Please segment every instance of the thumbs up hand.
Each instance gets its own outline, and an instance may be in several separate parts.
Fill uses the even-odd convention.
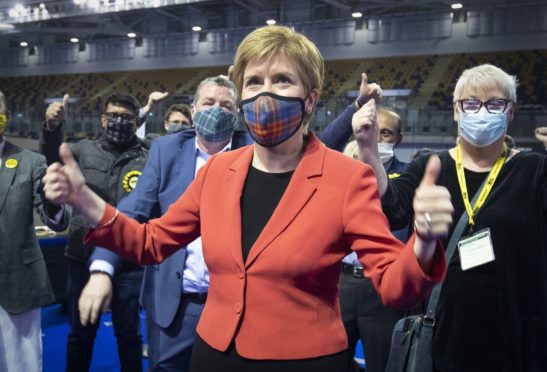
[[[355,139],[361,147],[369,147],[377,149],[378,135],[378,128],[376,108],[376,103],[374,99],[371,99],[354,114],[352,118],[352,127]]]
[[[359,91],[359,96],[358,98],[361,103],[367,102],[368,100],[373,99],[378,103],[380,103],[382,98],[382,90],[379,84],[373,83],[368,83],[368,77],[366,73],[362,73],[362,77]]]
[[[44,190],[46,198],[57,204],[65,204],[76,205],[82,200],[81,195],[84,191],[85,187],[85,179],[67,144],[63,143],[58,151],[63,164],[55,163],[49,166],[45,175],[42,181],[44,184]]]
[[[45,119],[46,117],[46,128],[48,131],[52,131],[56,129],[63,121],[68,109],[68,105],[70,97],[69,94],[65,94],[62,102],[54,102],[50,104],[46,110]]]
[[[441,169],[441,163],[438,155],[432,155],[429,159],[421,182],[415,193],[413,204],[415,216],[415,229],[418,237],[424,241],[432,241],[446,237],[448,234],[449,228],[452,223],[453,206],[451,202],[450,194],[446,188],[435,184]]]

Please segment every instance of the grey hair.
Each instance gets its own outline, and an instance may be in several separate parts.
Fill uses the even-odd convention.
[[[400,115],[393,111],[385,107],[378,107],[377,110],[377,116],[386,115],[384,116],[390,117],[396,121],[397,127],[397,135],[401,133],[402,132],[401,123],[401,119]]]
[[[194,97],[193,104],[195,105],[199,99],[201,89],[204,85],[209,84],[215,84],[215,85],[228,88],[233,99],[235,105],[237,108],[238,98],[238,93],[236,88],[233,82],[229,80],[227,76],[221,75],[210,77],[206,78],[200,82],[198,86]]]
[[[495,82],[506,94],[511,101],[516,102],[517,98],[516,90],[518,85],[517,77],[508,74],[500,68],[490,64],[484,64],[463,71],[456,84],[453,95],[453,101],[455,102],[463,98],[462,95],[467,86],[480,87]]]
[[[7,113],[7,105],[5,96],[1,90],[0,93],[0,114],[4,114]]]

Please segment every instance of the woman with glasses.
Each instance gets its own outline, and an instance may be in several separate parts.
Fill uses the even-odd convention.
[[[448,265],[447,275],[441,290],[434,329],[434,368],[439,371],[547,371],[547,251],[546,247],[547,175],[545,159],[541,154],[520,152],[514,149],[508,150],[504,144],[505,135],[515,113],[517,80],[496,66],[485,64],[464,71],[456,83],[453,102],[454,118],[458,126],[457,146],[439,154],[442,166],[437,183],[449,189],[455,210],[453,217],[456,224],[462,214],[467,214],[468,222],[459,241],[458,247]],[[382,172],[383,168],[375,166],[378,175],[383,209],[393,227],[407,224],[413,215],[412,198],[423,174],[426,162],[430,155],[426,154],[413,161],[402,176],[394,180],[387,180]],[[373,154],[374,128],[354,132],[361,147],[361,158],[373,165],[376,161]],[[485,184],[476,203],[472,206],[471,201],[485,180]],[[453,226],[445,243],[453,235]]]

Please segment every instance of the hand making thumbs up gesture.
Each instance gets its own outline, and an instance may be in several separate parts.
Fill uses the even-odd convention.
[[[46,110],[45,118],[46,120],[46,129],[51,131],[55,130],[64,120],[64,118],[68,110],[68,105],[70,97],[69,94],[65,94],[63,98],[62,102],[54,102],[50,104]]]
[[[439,157],[433,154],[428,160],[423,177],[419,186],[416,190],[413,202],[413,207],[415,215],[415,229],[418,235],[422,240],[429,241],[445,238],[448,234],[448,230],[452,222],[452,216],[453,208],[450,195],[446,188],[435,184],[440,172],[441,164]]]
[[[42,181],[44,185],[44,191],[46,198],[57,204],[67,204],[71,205],[85,215],[92,224],[97,224],[100,220],[104,212],[105,202],[88,187],[86,185],[85,179],[79,167],[70,150],[69,145],[65,143],[60,146],[59,152],[60,158],[63,164],[57,162],[50,165]]]

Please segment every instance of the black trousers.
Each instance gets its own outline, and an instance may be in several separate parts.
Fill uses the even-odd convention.
[[[404,317],[406,313],[383,306],[371,281],[367,278],[356,277],[347,273],[343,273],[340,286],[340,301],[342,317],[348,338],[350,359],[353,357],[358,340],[361,339],[363,345],[367,372],[384,372],[388,360],[392,331],[398,319]]]
[[[224,352],[216,350],[211,347],[203,340],[198,336],[196,340],[194,346],[190,368],[190,372],[299,372],[347,372],[349,369],[349,359],[347,350],[335,354],[314,358],[295,360],[253,360],[244,358],[238,355],[234,343]]]

